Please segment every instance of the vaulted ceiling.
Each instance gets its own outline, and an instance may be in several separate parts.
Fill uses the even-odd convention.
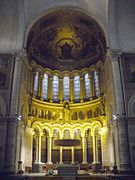
[[[45,67],[53,69],[62,70],[68,70],[81,69],[85,67],[89,67],[91,64],[95,64],[99,60],[104,60],[105,55],[106,51],[106,42],[104,33],[101,27],[97,23],[97,22],[85,14],[75,10],[67,8],[63,8],[62,10],[58,10],[51,13],[43,17],[34,24],[29,33],[27,40],[27,47],[26,45],[29,60],[35,60],[39,64]]]
[[[36,22],[47,14],[52,12],[58,9],[62,9],[64,7],[75,8],[79,11],[85,13],[97,22],[102,28],[104,32],[106,37],[107,45],[112,49],[134,50],[135,35],[134,31],[135,27],[135,23],[134,19],[135,15],[135,1],[131,0],[89,0],[47,0],[6,0],[0,0],[0,20],[1,24],[0,29],[0,52],[4,52],[15,51],[24,48],[26,45],[28,35],[31,28]]]

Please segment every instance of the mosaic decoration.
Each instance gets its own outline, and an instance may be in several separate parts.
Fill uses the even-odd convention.
[[[46,16],[39,20],[32,28],[28,36],[27,47],[28,54],[29,60],[34,59],[40,64],[46,67],[53,69],[59,69],[59,66],[63,70],[81,69],[95,63],[99,60],[103,60],[106,50],[106,42],[104,37],[104,33],[102,31],[100,27],[94,20],[87,16],[82,13],[70,10],[66,10],[57,11]],[[79,65],[75,63],[79,60]],[[66,62],[67,68],[65,65]]]

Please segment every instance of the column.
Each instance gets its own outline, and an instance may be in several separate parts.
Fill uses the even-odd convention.
[[[52,78],[49,74],[48,81],[48,98],[50,101],[51,103],[52,101],[52,88],[53,76]]]
[[[70,79],[70,97],[72,103],[74,99],[74,83],[73,79]]]
[[[31,95],[33,95],[33,86],[34,78],[33,73],[31,68],[29,68],[28,75],[28,93]]]
[[[22,61],[25,56],[25,51],[22,51],[14,53],[13,58],[14,63],[13,66],[13,70],[14,68],[13,73],[14,73],[13,76],[11,84],[12,82],[12,89],[10,103],[10,108],[9,106],[10,111],[10,115],[12,116],[18,114],[19,100],[20,95],[20,91],[21,73],[22,65]]]
[[[36,159],[35,163],[41,163],[41,134],[37,134],[36,137]]]
[[[59,98],[58,98],[62,104],[63,98],[63,79],[59,79]]]
[[[6,142],[5,156],[5,160],[4,169],[6,172],[11,172],[9,173],[13,172],[13,173],[15,172],[16,160],[16,149],[17,143],[16,145],[17,139],[17,119],[15,118],[11,118],[7,120],[7,127]],[[5,120],[6,122],[6,119]]]
[[[92,71],[90,75],[91,88],[90,92],[91,96],[90,99],[92,100],[95,96],[95,89],[94,76]]]
[[[38,85],[38,92],[37,95],[38,93],[38,98],[41,99],[42,93],[42,76],[39,72]]]
[[[96,161],[96,148],[95,139],[95,135],[93,134],[92,138],[93,142],[92,140],[93,146],[93,163],[97,162]]]
[[[101,143],[102,157],[102,162],[103,166],[110,166],[110,161],[112,153],[111,154],[110,156],[110,141],[111,137],[109,136],[109,132],[110,128],[109,130],[107,125],[104,127],[102,127],[100,132],[101,138]]]
[[[43,80],[44,76],[42,75],[41,74],[39,78],[40,84],[39,82],[40,90],[39,94],[40,100],[43,100]]]
[[[74,154],[74,147],[71,148],[72,161],[71,163],[74,164],[75,163]]]
[[[129,150],[130,150],[129,146],[128,131],[128,125],[126,117],[118,117],[117,119],[118,131],[118,135],[119,149],[120,167],[120,171],[131,171],[131,163],[130,154]]]
[[[83,152],[83,160],[82,164],[86,164],[87,162],[87,157],[86,144],[86,137],[84,135],[82,138],[82,144],[83,148],[82,146]]]
[[[118,115],[116,114],[123,115],[125,113],[124,106],[124,102],[122,88],[122,84],[120,64],[119,65],[120,61],[120,52],[111,52],[111,57],[110,57],[112,61],[112,67],[113,79],[114,87],[115,97],[116,105],[115,103],[116,107],[116,113],[115,111],[116,115]]]
[[[48,136],[48,147],[47,158],[47,162],[48,164],[52,164],[52,137],[50,136]]]
[[[37,94],[36,94],[34,90],[35,78],[37,72],[32,72],[32,80],[31,78],[32,84],[31,83],[32,92],[32,96],[35,98]]]
[[[95,138],[95,152],[96,156],[95,157],[97,163],[98,161],[98,135],[96,133]]]
[[[58,163],[62,164],[63,162],[63,150],[61,146],[60,149],[60,162]]]
[[[80,77],[80,101],[83,102],[85,97],[85,91],[84,78],[82,77]]]

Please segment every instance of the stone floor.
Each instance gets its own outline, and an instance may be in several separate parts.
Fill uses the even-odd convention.
[[[135,175],[121,175],[105,174],[94,174],[91,172],[82,170],[77,172],[79,173],[75,176],[59,176],[57,171],[54,171],[53,175],[48,175],[45,173],[25,173],[22,175],[12,175],[8,176],[6,175],[0,176],[0,180],[108,180],[106,179],[111,180],[135,180]]]

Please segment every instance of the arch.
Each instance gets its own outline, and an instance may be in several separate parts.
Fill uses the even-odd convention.
[[[135,94],[132,96],[131,97],[128,103],[128,115],[131,116],[135,116]]]
[[[27,40],[28,36],[30,31],[34,24],[38,21],[43,17],[49,15],[50,13],[54,13],[56,11],[61,10],[62,7],[63,11],[65,9],[74,10],[74,11],[83,13],[93,19],[100,27],[104,33],[106,41],[106,43],[107,45],[109,41],[108,40],[108,34],[105,22],[102,21],[102,23],[100,19],[99,21],[100,17],[100,16],[98,17],[93,13],[86,8],[81,7],[77,7],[73,5],[75,4],[72,5],[66,5],[66,7],[64,2],[60,2],[59,5],[59,6],[46,9],[46,10],[38,15],[30,24],[27,28],[26,31],[25,36],[24,45],[26,48]],[[71,4],[71,2],[69,3]]]

